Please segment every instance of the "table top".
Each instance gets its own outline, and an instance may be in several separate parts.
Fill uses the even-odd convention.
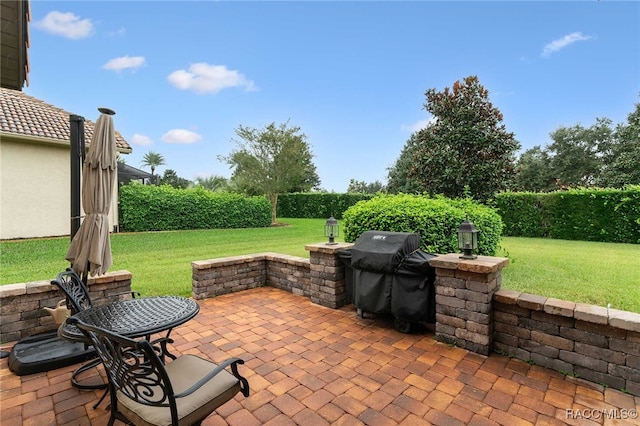
[[[87,309],[73,316],[88,324],[100,327],[125,336],[133,338],[153,334],[171,329],[186,322],[196,316],[199,311],[199,306],[194,300],[177,296],[153,296],[120,301]],[[85,340],[84,336],[80,330],[74,325],[64,322],[59,329],[58,333],[60,337],[70,340]]]

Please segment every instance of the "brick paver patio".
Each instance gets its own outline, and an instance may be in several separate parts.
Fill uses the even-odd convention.
[[[201,309],[197,317],[173,331],[174,353],[192,353],[220,361],[230,356],[238,356],[247,362],[239,369],[249,380],[252,396],[245,398],[239,395],[205,420],[204,425],[365,425],[565,425],[639,425],[640,420],[634,417],[640,407],[640,398],[560,374],[556,372],[497,354],[486,357],[435,341],[432,332],[403,334],[395,330],[388,319],[358,318],[352,305],[336,310],[314,305],[305,297],[266,287],[199,301]],[[78,391],[70,386],[70,377],[76,366],[28,376],[17,377],[8,370],[6,357],[0,361],[0,422],[4,425],[106,425],[109,415],[105,401],[96,409],[91,408],[102,392]]]

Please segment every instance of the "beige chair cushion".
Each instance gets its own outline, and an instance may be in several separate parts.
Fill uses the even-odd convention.
[[[198,390],[188,396],[176,399],[179,421],[179,425],[191,424],[207,416],[220,406],[235,396],[240,390],[240,384],[238,379],[225,370],[217,375]],[[166,365],[166,370],[173,387],[175,393],[183,392],[211,371],[217,365],[209,361],[193,355],[184,355]],[[169,407],[157,407],[140,404],[130,399],[118,390],[117,395],[120,411],[131,421],[137,425],[171,425],[171,415]]]

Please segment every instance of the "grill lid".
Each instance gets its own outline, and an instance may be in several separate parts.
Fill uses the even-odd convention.
[[[352,256],[352,262],[351,264],[354,268],[376,272],[393,272],[402,262],[407,257],[414,251],[419,249],[420,241],[420,236],[416,233],[412,233],[381,231],[373,231],[363,232],[352,248],[351,252]]]

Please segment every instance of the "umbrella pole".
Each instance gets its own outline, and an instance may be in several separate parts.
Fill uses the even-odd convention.
[[[69,116],[70,124],[70,142],[71,148],[70,157],[71,195],[71,209],[70,238],[73,239],[80,226],[80,221],[81,199],[80,195],[82,162],[85,154],[84,131],[84,117],[73,114]]]

